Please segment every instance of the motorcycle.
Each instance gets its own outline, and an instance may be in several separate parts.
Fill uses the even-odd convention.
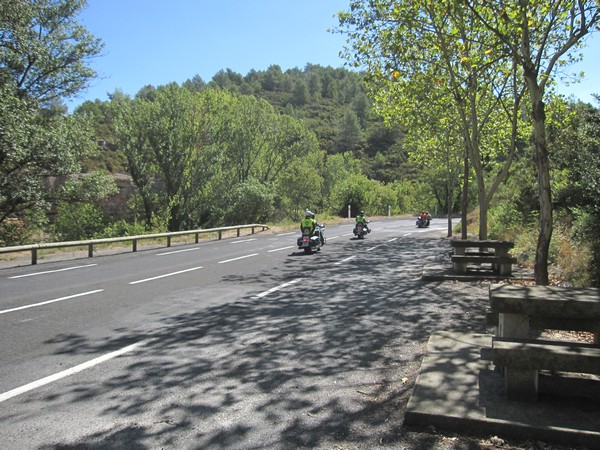
[[[424,228],[429,227],[431,218],[430,216],[419,216],[416,222],[416,226],[419,228]]]
[[[364,239],[364,235],[365,237],[371,231],[362,223],[358,223],[354,229],[353,232],[357,239]]]
[[[314,252],[320,251],[321,247],[325,244],[325,239],[324,234],[325,224],[317,224],[314,236],[313,234],[312,236],[309,228],[304,228],[302,231],[302,235],[297,239],[297,243],[298,249],[302,249],[307,254],[311,254]]]

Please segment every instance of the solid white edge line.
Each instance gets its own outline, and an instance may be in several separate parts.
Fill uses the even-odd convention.
[[[264,297],[269,294],[277,291],[286,287],[294,284],[302,280],[300,279],[302,278],[298,278],[296,279],[295,279],[272,288],[268,290],[251,297],[253,299],[258,299]]]
[[[64,378],[90,368],[131,351],[149,342],[149,340],[145,340],[133,344],[91,360],[73,367],[57,373],[0,394],[0,403],[14,397]]]
[[[257,254],[259,253],[254,253],[252,254],[251,254],[235,258],[218,262],[218,264],[221,264],[239,260],[255,256],[259,255]]]
[[[92,267],[97,265],[95,262],[94,264],[90,264],[82,266],[77,266],[60,269],[46,271],[27,274],[8,277],[8,279],[14,279],[27,277],[39,275],[59,272],[77,269],[84,268]]]
[[[145,282],[163,278],[180,274],[204,268],[200,266],[196,267],[179,271],[165,274],[154,277],[149,278],[135,281],[128,283],[131,285],[137,284]]]
[[[4,314],[7,313],[26,309],[36,307],[53,303],[57,302],[71,299],[87,295],[98,293],[104,291],[104,289],[100,289],[96,290],[72,295],[42,302],[37,303],[0,311],[0,314]]]

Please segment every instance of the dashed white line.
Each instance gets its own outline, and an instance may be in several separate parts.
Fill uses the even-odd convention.
[[[397,240],[399,238],[395,237],[397,238],[393,238],[387,241],[388,242],[393,242]]]
[[[195,248],[191,248],[173,251],[161,253],[158,253],[157,256],[162,256],[180,253],[184,252],[195,251],[200,249],[200,247],[193,247]]]
[[[333,264],[338,265],[351,260],[357,257],[357,255],[352,255],[354,256],[351,256],[335,263]]]
[[[131,351],[149,342],[149,340],[145,340],[130,345],[116,351],[104,355],[86,362],[65,370],[11,390],[4,393],[0,394],[0,402],[3,402],[9,399],[40,387],[90,368]]]
[[[382,246],[382,244],[380,244],[375,246],[374,246],[367,249],[366,250],[366,251],[370,251],[377,248]]]
[[[286,247],[285,247],[269,250],[268,253],[273,252],[295,248],[295,246],[288,246]]]
[[[204,268],[200,266],[196,267],[179,271],[165,274],[153,277],[135,281],[128,283],[131,285],[137,284],[145,282],[172,276],[180,274],[197,270]]]
[[[282,284],[278,286],[272,288],[268,290],[258,294],[257,295],[252,297],[252,299],[258,299],[266,296],[270,294],[286,287],[292,285],[301,281],[301,277]]]
[[[255,256],[259,255],[257,254],[259,253],[254,253],[252,254],[246,255],[235,258],[222,261],[218,262],[218,264],[222,264],[226,263],[243,259]]]
[[[37,303],[23,306],[9,309],[0,311],[0,314],[3,314],[12,312],[26,309],[40,306],[62,301],[80,297],[97,293],[104,291],[102,288],[97,290],[86,292],[72,295],[42,302]]]
[[[46,271],[27,274],[8,277],[8,279],[14,279],[27,277],[45,274],[60,272],[78,269],[82,268],[86,268],[95,266],[98,264],[89,264],[87,265],[81,266],[77,266],[60,269]]]
[[[289,235],[296,234],[295,232],[286,232],[288,233],[283,233],[275,235],[278,237],[281,236],[285,236]]]
[[[236,244],[249,242],[257,240],[255,239],[257,238],[253,238],[249,239],[241,240],[230,242],[232,244]]]

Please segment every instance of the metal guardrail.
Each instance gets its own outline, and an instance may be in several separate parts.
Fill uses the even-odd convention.
[[[199,243],[199,235],[209,233],[218,233],[218,239],[222,240],[222,233],[225,231],[237,230],[237,237],[240,237],[240,230],[251,228],[251,233],[255,234],[255,228],[262,228],[261,232],[269,228],[266,224],[249,224],[226,227],[207,229],[202,229],[185,231],[160,233],[144,235],[127,236],[112,238],[93,239],[77,241],[57,242],[39,243],[8,247],[0,247],[0,254],[9,253],[14,253],[27,251],[31,251],[31,265],[37,264],[38,254],[38,250],[57,248],[76,247],[88,247],[88,256],[93,258],[94,245],[132,241],[132,252],[137,252],[137,241],[145,239],[150,239],[167,238],[167,247],[171,247],[171,241],[173,237],[188,235],[195,235],[195,243]]]

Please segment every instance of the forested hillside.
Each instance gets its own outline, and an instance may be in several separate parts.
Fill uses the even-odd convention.
[[[407,155],[402,150],[402,134],[399,128],[391,129],[384,125],[381,118],[373,113],[372,105],[358,73],[341,68],[324,67],[310,64],[303,69],[294,68],[283,72],[279,66],[273,65],[265,71],[251,71],[244,76],[229,69],[220,71],[207,81],[195,76],[181,83],[181,87],[193,92],[200,92],[209,89],[224,89],[234,93],[262,98],[271,104],[278,113],[288,115],[302,121],[317,137],[320,148],[331,154],[350,152],[361,161],[364,172],[370,178],[386,182],[391,182],[411,175],[411,168],[406,165]],[[77,109],[76,114],[89,113],[93,118],[93,124],[102,152],[95,161],[89,163],[89,168],[104,168],[112,172],[126,171],[124,154],[118,151],[110,114],[107,109],[112,100],[86,102]],[[135,97],[150,99],[160,86],[141,86]],[[116,91],[111,97],[123,95]]]

